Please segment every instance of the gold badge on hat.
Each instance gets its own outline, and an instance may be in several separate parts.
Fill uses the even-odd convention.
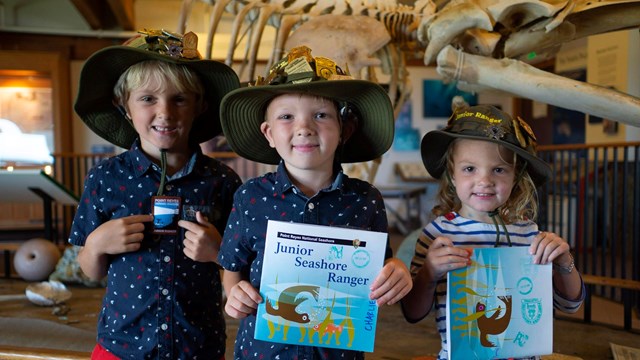
[[[515,129],[516,135],[519,141],[523,148],[525,148],[529,145],[533,145],[534,149],[536,147],[537,139],[533,131],[528,124],[521,118],[518,116],[516,117],[517,121],[513,119],[513,125]],[[525,137],[525,133],[530,140],[529,142]],[[520,130],[524,130],[524,135]]]
[[[519,143],[522,148],[526,148],[527,146],[527,142],[522,133],[520,130],[520,127],[517,120],[516,119],[512,119],[512,127],[513,125],[515,135]]]
[[[197,49],[198,36],[193,32],[189,32],[183,35],[182,42],[183,45],[182,50],[182,56],[187,59],[200,58],[200,55]]]
[[[295,47],[290,50],[287,55],[287,62],[291,63],[294,60],[301,57],[305,59],[308,63],[313,61],[313,57],[311,55],[311,50],[308,46],[300,45],[302,46]]]
[[[312,81],[314,74],[313,69],[305,57],[298,57],[289,62],[285,67],[284,70],[287,75],[287,81],[295,84],[298,83],[308,82]]]
[[[195,59],[202,59],[197,49],[197,45],[198,39],[196,33],[190,32],[182,35],[164,30],[144,29],[137,32],[141,35],[127,40],[124,45],[146,50],[176,58]]]
[[[332,60],[327,58],[319,56],[315,58],[316,68],[316,75],[321,78],[328,79],[333,75],[338,73],[337,67],[336,63]]]

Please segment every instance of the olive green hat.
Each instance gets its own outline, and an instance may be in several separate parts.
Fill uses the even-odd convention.
[[[454,139],[465,139],[484,140],[499,144],[513,151],[527,163],[527,170],[536,186],[540,186],[551,178],[552,172],[548,164],[536,156],[536,150],[537,141],[533,132],[527,123],[519,117],[513,119],[508,115],[495,107],[486,105],[467,107],[456,110],[449,119],[447,125],[444,129],[431,131],[424,136],[421,142],[421,154],[424,165],[429,173],[435,178],[440,179],[445,169],[446,165],[443,159],[448,147]]]
[[[271,147],[259,128],[265,117],[265,113],[268,103],[276,96],[293,93],[316,96],[331,99],[350,111],[358,118],[358,127],[344,144],[340,156],[340,162],[345,163],[362,162],[376,159],[386,152],[392,144],[394,132],[394,118],[392,104],[385,90],[377,84],[369,81],[354,79],[331,59],[311,56],[311,50],[307,47],[301,46],[290,50],[288,54],[271,68],[267,79],[259,77],[254,86],[238,89],[227,94],[222,101],[220,113],[223,132],[231,148],[242,157],[257,162],[269,164],[278,164],[281,156]]]
[[[221,127],[219,121],[219,104],[225,94],[239,87],[239,79],[233,70],[226,65],[217,61],[201,59],[197,49],[197,36],[192,32],[182,35],[156,30],[146,30],[119,46],[111,46],[98,51],[89,58],[82,68],[77,98],[74,107],[75,111],[91,130],[109,142],[123,148],[129,148],[138,136],[130,121],[125,116],[124,112],[114,102],[114,87],[121,75],[132,65],[147,60],[158,60],[173,64],[184,65],[199,74],[205,92],[204,97],[208,106],[206,110],[195,119],[190,134],[190,143],[201,143],[221,134]]]

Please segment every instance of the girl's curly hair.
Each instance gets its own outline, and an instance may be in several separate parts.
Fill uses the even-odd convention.
[[[508,163],[515,164],[516,177],[514,186],[507,202],[499,208],[499,214],[506,223],[513,223],[519,220],[536,220],[538,212],[537,190],[531,177],[526,169],[527,162],[510,150],[498,144],[501,152],[504,150],[512,154],[512,161],[507,161]],[[457,139],[451,142],[441,161],[445,164],[445,170],[440,179],[439,189],[436,198],[436,206],[432,209],[432,213],[437,216],[445,215],[453,211],[459,211],[461,207],[461,202],[457,195],[454,183],[451,175],[454,169],[453,154],[454,145],[460,139]]]

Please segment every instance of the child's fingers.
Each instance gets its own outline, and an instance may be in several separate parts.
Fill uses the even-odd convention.
[[[534,238],[531,244],[530,243],[529,253],[533,255],[537,253],[539,245],[547,235],[547,233],[542,231],[540,231]]]
[[[438,280],[449,271],[461,268],[470,265],[471,249],[468,249],[455,246],[451,240],[445,237],[439,237],[434,240],[427,254],[427,261],[431,266]]]
[[[229,316],[238,319],[243,318],[255,312],[259,303],[263,301],[259,294],[248,281],[242,281],[233,287],[230,293],[226,304],[225,305],[225,310]]]
[[[209,222],[207,217],[197,210],[196,215],[196,222],[185,220],[180,220],[178,223],[179,226],[189,231],[196,232],[202,227],[209,228],[214,228],[214,225]]]
[[[251,309],[246,307],[242,303],[230,298],[225,305],[225,312],[231,317],[235,319],[243,319],[251,313]]]
[[[139,215],[134,215],[128,216],[118,219],[115,220],[118,221],[122,221],[122,223],[126,226],[149,222],[153,221],[153,215],[147,214],[141,214]]]
[[[213,227],[213,226],[209,221],[208,219],[202,212],[198,211],[196,213],[196,220],[198,223],[199,224],[206,227]]]
[[[453,241],[450,239],[446,237],[438,236],[432,243],[430,247],[430,249],[436,249],[446,247],[454,247]]]
[[[561,237],[554,233],[546,232],[540,232],[534,239],[534,240],[530,246],[530,253],[534,256],[533,263],[536,264],[545,264],[554,260],[569,250],[569,245]]]
[[[258,291],[247,281],[242,281],[236,286],[241,289],[246,296],[244,302],[254,308],[257,308],[257,304],[261,303],[263,300]]]
[[[444,237],[437,237],[434,241],[429,248],[429,252],[441,257],[446,256],[454,256],[458,258],[469,258],[471,255],[470,249],[462,248],[454,245],[453,241],[451,239]]]
[[[395,258],[388,261],[379,274],[372,285],[370,297],[373,300],[377,300],[378,305],[387,304],[391,305],[397,302],[411,290],[412,284],[411,277],[409,271],[404,263],[398,259]]]
[[[533,255],[533,264],[542,264],[544,252],[549,242],[549,233],[541,231],[534,239],[530,246],[529,251],[530,254]]]
[[[177,225],[188,231],[194,233],[197,237],[208,231],[213,232],[214,238],[217,239],[221,239],[220,234],[213,224],[208,221],[208,218],[199,211],[196,214],[196,222],[189,221],[185,220],[180,220]]]

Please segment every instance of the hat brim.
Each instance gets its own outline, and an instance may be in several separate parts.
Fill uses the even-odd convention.
[[[220,134],[222,130],[219,121],[219,105],[224,95],[240,86],[238,77],[232,69],[224,64],[213,60],[191,60],[180,58],[174,58],[149,51],[126,46],[113,46],[101,50],[93,54],[85,63],[81,72],[79,87],[74,109],[88,127],[98,135],[111,143],[123,148],[129,148],[138,136],[134,128],[113,103],[113,90],[116,83],[123,72],[136,63],[148,60],[155,60],[188,66],[200,76],[205,92],[204,97],[207,104],[207,109],[195,119],[190,134],[190,142],[197,144],[208,140]]]
[[[358,128],[343,146],[340,161],[344,163],[364,162],[378,158],[388,150],[393,142],[394,130],[394,122],[393,107],[387,94],[382,87],[372,82],[361,80],[331,80],[294,84],[255,86],[238,89],[229,93],[222,101],[220,114],[223,131],[228,143],[237,154],[252,161],[268,164],[279,164],[280,157],[274,148],[270,147],[260,128],[269,101],[279,95],[294,93],[324,97],[339,102],[346,102],[357,109],[359,116]]]
[[[513,151],[528,163],[527,170],[536,186],[541,186],[550,179],[552,175],[552,171],[550,167],[547,163],[523,149],[507,142],[496,140],[490,138],[450,133],[445,131],[438,130],[428,132],[423,138],[421,142],[421,156],[425,167],[431,176],[437,179],[440,179],[445,170],[446,164],[443,158],[451,142],[456,139],[464,139],[488,141],[501,145]]]

